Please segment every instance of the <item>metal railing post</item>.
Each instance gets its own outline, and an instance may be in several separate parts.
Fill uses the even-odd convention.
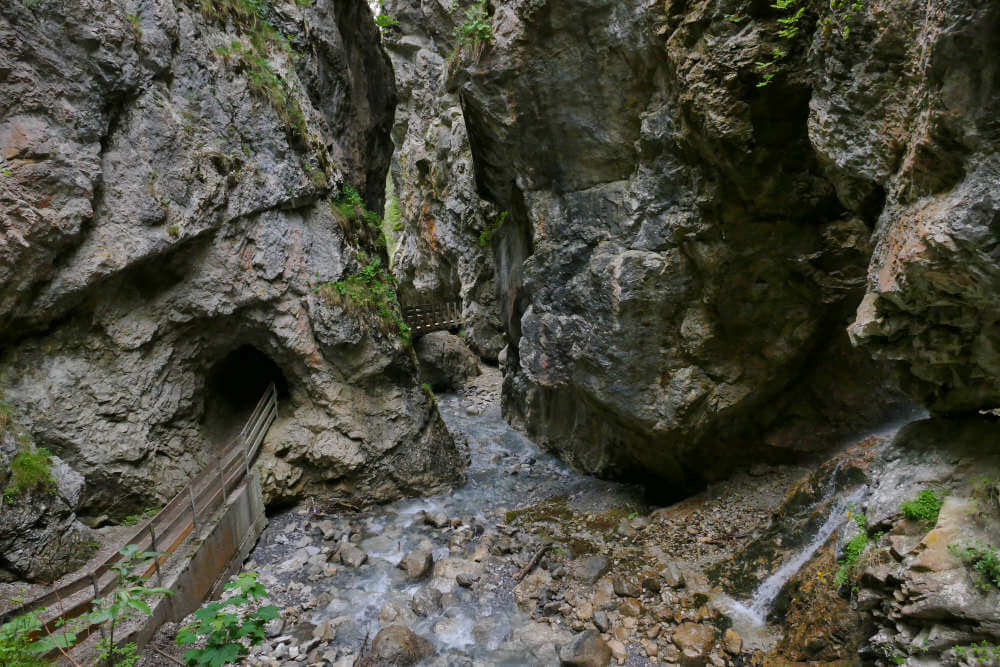
[[[196,512],[196,508],[193,490],[193,487],[189,483],[188,487],[190,503],[192,514],[192,522],[195,534],[197,534],[198,530],[197,516]]]
[[[240,434],[241,440],[243,447],[243,455],[245,467],[245,472],[247,477],[249,477],[249,460],[248,443],[245,435]]]

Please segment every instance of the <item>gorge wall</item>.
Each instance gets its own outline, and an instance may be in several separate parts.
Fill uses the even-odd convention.
[[[5,2],[0,11],[0,389],[5,408],[24,431],[84,477],[71,511],[98,521],[158,505],[213,459],[213,452],[235,434],[269,380],[278,383],[281,407],[260,462],[272,503],[318,488],[376,500],[431,490],[460,478],[464,460],[420,383],[411,353],[392,325],[331,287],[385,253],[357,217],[346,216],[330,203],[350,185],[360,193],[368,208],[380,211],[391,148],[389,136],[395,99],[392,71],[363,0],[255,3],[232,1],[141,0],[58,3]]]
[[[403,273],[447,265],[464,256],[483,270],[458,277],[467,300],[487,299],[481,276],[494,269],[501,320],[508,341],[505,410],[509,420],[583,470],[611,476],[651,474],[678,482],[725,473],[726,463],[762,456],[776,459],[824,447],[887,418],[901,403],[884,368],[851,346],[845,331],[870,284],[852,337],[880,357],[898,362],[902,383],[918,400],[928,398],[914,378],[953,376],[923,339],[945,335],[928,329],[923,310],[884,277],[906,261],[920,265],[912,290],[948,292],[956,287],[924,261],[891,259],[904,223],[948,197],[965,202],[948,207],[955,222],[975,203],[941,180],[941,153],[979,194],[991,191],[988,167],[966,168],[992,147],[986,113],[993,96],[990,74],[969,71],[993,46],[994,9],[960,2],[931,12],[912,3],[831,9],[827,3],[808,3],[793,39],[780,37],[783,14],[766,3],[582,0],[568,5],[524,0],[489,4],[491,40],[464,46],[454,33],[467,5],[394,0],[384,6],[401,23],[385,35],[410,104],[399,107],[396,127],[409,131],[394,161],[426,176],[399,182],[400,197],[421,216],[405,216]],[[992,347],[977,335],[993,321],[976,280],[959,281],[980,298],[965,300],[964,330],[948,348],[953,364]],[[493,258],[480,258],[474,233],[484,228],[483,198],[507,216],[487,237]],[[970,263],[939,248],[934,249],[969,272],[989,273],[990,258]],[[427,235],[464,215],[466,234]],[[931,296],[940,322],[956,307]],[[980,93],[950,98],[961,80]],[[777,47],[788,53],[768,70],[761,70]],[[988,220],[958,234],[989,234]],[[920,336],[897,335],[908,327]]]

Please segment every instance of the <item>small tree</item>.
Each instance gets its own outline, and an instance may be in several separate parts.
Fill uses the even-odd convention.
[[[208,665],[215,667],[238,662],[248,655],[250,647],[259,645],[265,637],[264,627],[267,622],[279,617],[279,609],[273,605],[260,606],[267,595],[266,591],[258,581],[258,573],[246,572],[227,584],[223,590],[236,592],[224,600],[208,603],[194,613],[196,622],[182,628],[177,637],[177,643],[182,646],[189,646],[204,640],[204,648],[192,648],[186,651],[184,656],[189,665]]]

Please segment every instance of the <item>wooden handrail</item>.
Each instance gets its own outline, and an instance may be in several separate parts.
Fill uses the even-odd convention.
[[[167,555],[157,561],[162,566],[192,532],[198,515],[210,516],[228,501],[227,489],[236,489],[247,474],[249,462],[253,461],[270,427],[277,417],[277,391],[275,385],[270,383],[237,437],[229,442],[218,457],[220,463],[207,467],[186,485],[154,516],[142,524],[124,546],[134,545],[144,552],[152,547],[151,529],[156,533],[159,550]],[[95,598],[92,582],[97,582],[98,598],[112,590],[116,579],[110,572],[112,566],[122,558],[117,550],[99,564],[68,582],[0,615],[0,623],[40,608],[60,603],[60,612],[45,621],[46,627],[54,628],[59,619],[68,620],[84,613]],[[149,577],[155,570],[155,564],[148,564],[143,575]],[[73,601],[82,591],[89,591],[85,597]],[[89,634],[89,628],[80,634],[81,640]]]

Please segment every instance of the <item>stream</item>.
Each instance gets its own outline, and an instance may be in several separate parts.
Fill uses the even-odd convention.
[[[357,514],[347,513],[328,522],[338,541],[352,540],[368,557],[360,567],[337,566],[331,577],[324,565],[321,536],[307,534],[308,509],[298,508],[274,516],[244,569],[260,571],[268,589],[287,588],[290,600],[312,608],[299,618],[314,626],[334,626],[339,660],[354,655],[389,621],[406,625],[419,635],[430,639],[437,654],[434,664],[537,664],[551,659],[555,643],[568,640],[572,633],[533,623],[530,615],[519,609],[511,592],[515,582],[501,570],[482,572],[484,590],[477,592],[454,584],[455,571],[475,570],[469,558],[473,536],[494,534],[506,510],[560,495],[584,498],[596,508],[636,496],[637,489],[580,475],[511,428],[502,418],[497,395],[468,411],[469,400],[455,394],[438,396],[440,412],[452,433],[467,440],[470,458],[466,484],[451,491],[426,498],[403,500]],[[413,582],[397,565],[411,550],[429,550],[435,563],[434,577]],[[444,594],[431,612],[421,616],[412,612],[411,598],[429,586]],[[441,530],[424,518],[437,516],[451,524],[461,522],[457,530]],[[302,581],[311,567],[316,582]]]

